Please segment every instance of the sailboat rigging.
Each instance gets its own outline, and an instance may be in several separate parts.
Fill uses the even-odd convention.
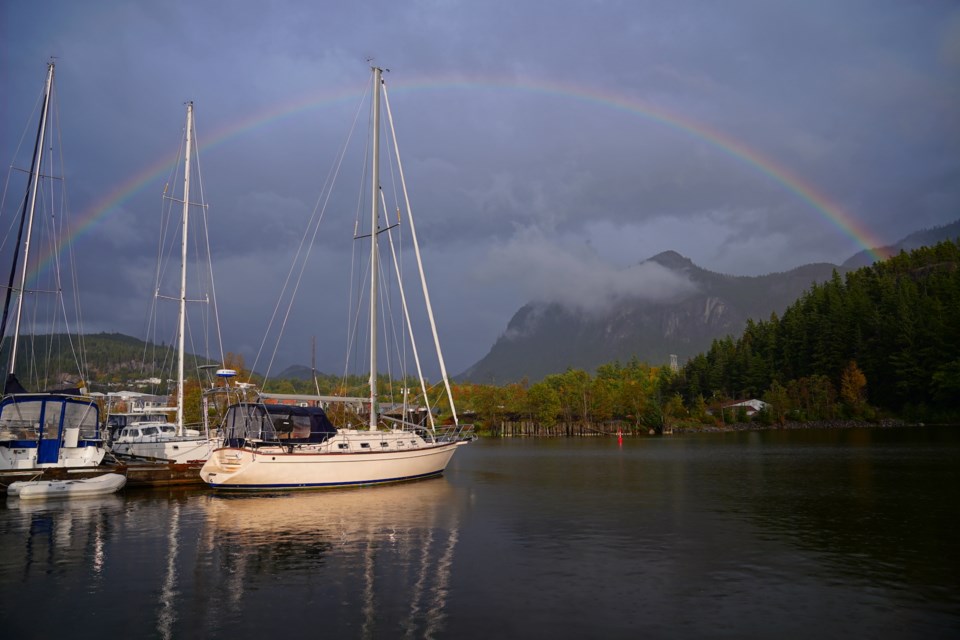
[[[255,490],[283,488],[312,488],[383,484],[424,478],[442,474],[457,448],[472,439],[472,426],[459,424],[440,349],[402,172],[400,176],[422,286],[452,415],[452,424],[436,426],[431,409],[427,408],[429,423],[425,425],[410,421],[405,410],[400,420],[387,416],[381,411],[378,387],[379,245],[379,235],[390,234],[391,227],[380,227],[381,191],[380,166],[381,96],[385,104],[391,133],[393,124],[381,69],[373,66],[370,185],[369,284],[369,392],[366,398],[321,396],[313,399],[319,403],[346,402],[356,411],[358,406],[367,413],[366,429],[353,428],[348,416],[344,424],[334,426],[321,406],[292,406],[268,401],[291,399],[283,396],[262,393],[260,402],[235,404],[229,408],[223,426],[224,446],[216,450],[201,470],[201,478],[216,489]],[[426,386],[421,374],[421,389],[426,403]],[[409,313],[405,314],[406,325],[412,339]]]
[[[165,199],[183,203],[180,224],[180,260],[179,295],[175,298],[179,305],[177,325],[177,371],[175,401],[175,419],[173,423],[148,420],[132,422],[122,429],[111,447],[115,454],[183,463],[206,460],[213,449],[220,445],[221,441],[217,435],[211,435],[207,429],[186,429],[184,412],[186,308],[188,300],[187,280],[188,260],[188,237],[190,225],[190,207],[196,204],[190,201],[192,154],[195,146],[194,107],[193,102],[188,102],[185,131],[183,196],[182,200],[164,195]],[[224,377],[230,372],[226,369],[220,369],[217,376]],[[168,297],[159,295],[159,281],[154,291],[157,297]]]
[[[17,377],[25,298],[28,291],[28,274],[36,259],[31,253],[31,245],[35,238],[34,222],[37,212],[39,187],[42,177],[55,175],[53,170],[44,170],[44,148],[50,144],[48,122],[53,93],[55,64],[51,61],[48,65],[40,116],[27,187],[20,216],[0,326],[0,345],[4,340],[10,317],[12,298],[16,293],[16,306],[13,317],[3,397],[0,401],[0,470],[88,467],[96,467],[103,459],[105,451],[100,434],[98,405],[89,397],[81,396],[81,388],[29,393]],[[55,275],[54,294],[61,295],[59,275]],[[52,246],[59,246],[55,239],[51,238]],[[56,337],[51,333],[47,338],[52,340]]]

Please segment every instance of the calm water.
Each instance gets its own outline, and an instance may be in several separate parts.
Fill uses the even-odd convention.
[[[254,497],[223,497],[200,490],[130,491],[106,498],[36,506],[11,500],[0,511],[0,632],[3,638],[108,637],[171,638],[451,638],[824,637],[917,638],[960,637],[960,429],[809,431],[722,434],[626,440],[621,448],[612,440],[482,440],[460,449],[444,478],[393,487]]]

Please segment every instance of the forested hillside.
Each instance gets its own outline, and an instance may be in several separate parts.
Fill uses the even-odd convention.
[[[937,227],[919,230],[907,236],[890,246],[880,247],[871,251],[863,250],[845,261],[842,266],[848,269],[854,269],[875,264],[877,254],[884,255],[896,255],[903,251],[909,252],[922,247],[935,245],[940,242],[960,238],[960,219],[951,223]]]
[[[946,242],[900,255],[811,288],[779,318],[774,315],[766,322],[750,322],[741,338],[716,340],[710,349],[684,366],[674,385],[688,403],[718,393],[728,397],[766,397],[784,403],[815,408],[814,397],[838,396],[850,403],[859,399],[872,406],[906,415],[956,414],[960,399],[960,245]]]
[[[174,366],[176,359],[175,350],[169,345],[155,345],[120,333],[102,333],[80,336],[61,334],[22,335],[18,351],[17,375],[28,389],[47,389],[66,383],[72,384],[82,379],[93,390],[102,390],[112,384],[122,385],[137,379],[154,377],[164,379],[175,376]],[[185,367],[188,377],[195,377],[196,366],[214,363],[206,358],[188,354]],[[7,364],[10,341],[6,339],[0,350],[0,362]]]

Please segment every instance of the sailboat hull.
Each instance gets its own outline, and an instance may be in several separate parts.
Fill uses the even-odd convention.
[[[239,490],[305,489],[383,484],[415,480],[439,475],[443,473],[458,445],[454,441],[403,451],[353,453],[289,451],[279,447],[255,449],[249,448],[223,448],[216,450],[200,471],[201,478],[213,488]]]
[[[10,442],[0,442],[0,472],[12,470],[41,470],[47,468],[61,468],[76,469],[97,467],[103,460],[106,452],[101,443],[95,442],[75,447],[58,447],[55,457],[49,461],[44,461],[44,452],[36,441],[14,441]]]

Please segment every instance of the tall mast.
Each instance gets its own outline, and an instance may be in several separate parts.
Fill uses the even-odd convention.
[[[178,370],[177,393],[177,415],[176,422],[178,435],[184,435],[184,372],[186,289],[187,253],[187,239],[189,215],[190,191],[190,173],[193,123],[193,101],[187,103],[186,138],[184,180],[183,210],[182,215],[181,278],[178,332]]]
[[[14,329],[11,346],[9,364],[7,372],[8,379],[14,374],[17,355],[29,256],[29,252],[43,152],[43,144],[54,75],[54,64],[51,60],[48,64],[48,71],[45,85],[43,106],[33,156],[30,178],[28,185],[28,196],[24,204],[18,235],[18,246],[23,229],[24,216],[27,220],[27,231],[23,246],[23,260]],[[10,274],[10,282],[7,288],[2,321],[0,325],[0,344],[5,330],[17,264],[17,256],[20,251],[15,251]]]
[[[382,69],[373,66],[373,84],[372,101],[373,118],[372,157],[371,231],[370,298],[370,410],[369,429],[376,430],[378,422],[377,393],[377,300],[378,278],[378,218],[379,196],[379,168],[380,90]]]

